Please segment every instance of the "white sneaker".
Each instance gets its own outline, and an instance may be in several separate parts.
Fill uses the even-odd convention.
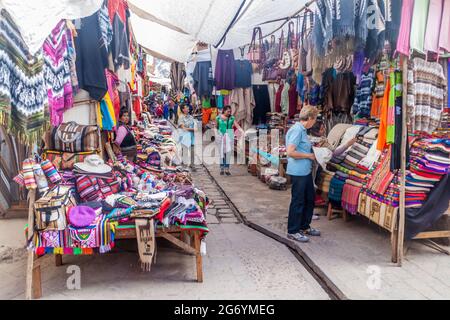
[[[289,239],[304,243],[309,242],[309,238],[303,234],[301,233],[296,233],[294,234],[288,234],[287,236]]]

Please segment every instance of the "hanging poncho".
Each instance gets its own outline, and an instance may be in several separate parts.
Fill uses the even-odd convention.
[[[22,143],[32,143],[41,138],[46,128],[45,123],[45,114],[47,110],[48,97],[45,85],[43,68],[44,62],[41,51],[34,56],[31,56],[16,26],[6,11],[2,10],[0,16],[0,117],[1,123],[5,125]]]
[[[47,89],[49,104],[49,108],[52,126],[57,126],[63,122],[63,112],[73,106],[73,94],[71,76],[71,65],[68,47],[68,38],[71,36],[64,20],[61,20],[44,42],[43,48],[44,62],[45,60],[44,73]]]

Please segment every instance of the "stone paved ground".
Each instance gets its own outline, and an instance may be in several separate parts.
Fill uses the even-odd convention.
[[[264,299],[329,299],[328,295],[298,261],[285,245],[279,243],[247,227],[238,221],[204,169],[200,169],[193,177],[197,186],[204,188],[213,201],[207,217],[210,229],[207,239],[207,255],[203,257],[204,269],[204,281],[201,285],[195,281],[195,258],[181,252],[163,240],[158,240],[158,249],[157,260],[149,274],[139,270],[135,241],[119,241],[115,250],[109,254],[92,256],[64,257],[64,266],[56,267],[52,256],[44,258],[42,265],[43,299]],[[26,256],[26,252],[23,248],[23,227],[26,222],[26,216],[16,217],[0,220],[0,299],[24,299]],[[78,265],[81,269],[81,290],[68,290],[66,284],[68,276],[66,272],[69,265]]]
[[[319,238],[313,238],[310,243],[300,245],[303,251],[329,278],[349,299],[450,299],[450,256],[439,253],[416,242],[410,244],[403,266],[400,268],[390,262],[391,253],[390,238],[389,234],[362,217],[355,217],[349,222],[345,222],[341,219],[329,221],[323,215],[320,220],[313,223],[314,227],[319,228],[322,232],[323,236]],[[246,219],[278,234],[282,237],[286,236],[288,210],[290,199],[290,189],[286,191],[277,191],[271,190],[256,178],[247,173],[246,166],[232,166],[231,171],[233,175],[229,177],[220,176],[217,166],[208,166],[209,171],[239,211]],[[376,274],[380,275],[380,282],[376,280]]]

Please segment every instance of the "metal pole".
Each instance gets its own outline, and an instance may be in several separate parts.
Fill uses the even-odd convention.
[[[403,92],[402,93],[403,97],[402,102],[402,128],[401,151],[401,166],[400,189],[399,209],[398,230],[398,256],[397,265],[402,267],[402,263],[404,252],[404,240],[405,218],[405,192],[406,170],[406,149],[408,136],[407,127],[406,123],[407,119],[406,115],[407,111],[407,103],[408,57],[403,55],[401,59],[402,69],[402,88]]]

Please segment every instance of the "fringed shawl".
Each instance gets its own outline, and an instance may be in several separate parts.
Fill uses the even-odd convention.
[[[45,119],[48,112],[47,104],[48,100],[44,75],[42,52],[37,53],[34,57],[30,55],[27,47],[14,23],[6,11],[2,10],[0,16],[0,122],[14,135],[18,138],[21,143],[30,144],[35,142],[42,137],[47,127]]]

